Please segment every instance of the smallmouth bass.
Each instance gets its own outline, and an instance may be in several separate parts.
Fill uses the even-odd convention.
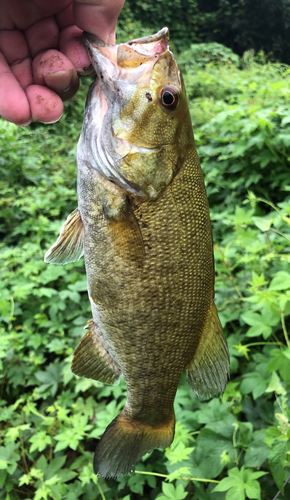
[[[135,464],[144,454],[155,448],[170,446],[174,436],[175,421],[173,403],[182,371],[186,370],[188,384],[201,397],[217,396],[224,391],[229,374],[229,358],[227,346],[214,302],[214,269],[212,235],[208,204],[203,177],[195,146],[185,89],[180,71],[168,44],[169,34],[166,27],[154,35],[111,47],[91,34],[84,34],[84,43],[98,77],[88,92],[83,127],[77,150],[79,206],[67,219],[56,242],[46,254],[45,261],[60,264],[75,261],[84,254],[93,319],[88,324],[89,329],[74,354],[72,370],[75,374],[112,384],[117,383],[122,373],[128,390],[126,406],[107,428],[97,446],[94,461],[94,472],[104,477],[114,477],[134,471]]]

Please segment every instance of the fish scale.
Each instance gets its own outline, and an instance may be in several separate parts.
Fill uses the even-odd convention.
[[[73,261],[84,254],[93,319],[88,325],[88,330],[75,352],[72,367],[75,374],[108,383],[117,383],[122,373],[127,386],[127,400],[124,408],[108,427],[97,446],[94,461],[94,471],[102,477],[115,477],[133,471],[136,463],[144,454],[156,448],[169,446],[173,440],[175,421],[173,404],[181,374],[185,369],[190,387],[201,397],[217,396],[224,391],[229,374],[229,359],[227,347],[214,302],[214,269],[212,236],[208,204],[203,177],[195,146],[184,85],[180,71],[168,46],[169,31],[165,28],[155,35],[111,47],[90,34],[84,34],[84,44],[98,76],[88,93],[83,129],[78,146],[78,208],[68,218],[57,241],[46,254],[45,261],[61,264]]]

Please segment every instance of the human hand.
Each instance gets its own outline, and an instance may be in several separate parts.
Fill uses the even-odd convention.
[[[0,0],[0,116],[18,125],[27,125],[32,121],[39,121],[49,123],[59,120],[63,112],[63,100],[69,99],[77,92],[79,84],[78,74],[85,74],[90,62],[81,41],[82,30],[92,33],[110,44],[115,44],[115,34],[116,22],[125,0]]]

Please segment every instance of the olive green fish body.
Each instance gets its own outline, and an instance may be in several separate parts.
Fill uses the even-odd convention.
[[[140,228],[145,252],[143,265],[139,266],[133,261],[123,260],[108,229],[106,218],[100,216],[99,229],[94,231],[95,222],[82,216],[85,227],[85,255],[90,297],[94,305],[94,318],[110,347],[110,351],[124,375],[128,389],[127,413],[133,417],[149,423],[157,424],[172,416],[172,407],[181,372],[189,364],[197,347],[207,312],[213,300],[213,264],[211,231],[206,194],[200,166],[194,148],[188,152],[188,157],[177,177],[157,200],[142,203],[133,210]]]
[[[123,373],[128,391],[126,406],[108,427],[97,446],[94,462],[95,472],[104,477],[116,477],[134,470],[136,461],[154,448],[169,446],[174,436],[174,399],[182,371],[186,370],[188,383],[200,397],[216,396],[224,391],[229,372],[228,350],[214,303],[214,270],[212,236],[208,204],[203,177],[195,147],[184,84],[177,64],[168,46],[168,30],[164,28],[156,35],[111,47],[87,33],[84,39],[90,58],[99,78],[91,87],[88,95],[83,128],[78,147],[78,190],[79,206],[67,220],[57,241],[46,255],[46,261],[63,264],[75,260],[84,254],[93,319],[88,325],[88,331],[75,352],[72,369],[75,374],[110,383],[117,383]]]

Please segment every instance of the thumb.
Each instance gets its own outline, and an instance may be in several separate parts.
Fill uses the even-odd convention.
[[[115,44],[115,33],[117,20],[123,6],[125,0],[74,0],[73,5],[74,21],[77,26],[83,30],[93,34],[107,43],[111,44]]]

